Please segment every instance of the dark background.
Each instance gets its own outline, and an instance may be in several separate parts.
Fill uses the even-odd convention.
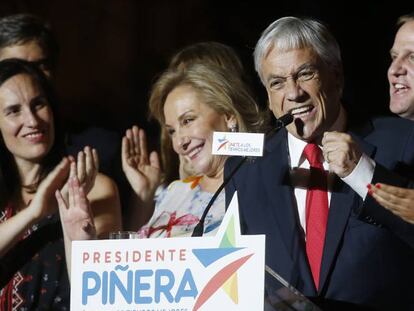
[[[62,112],[70,127],[74,129],[89,125],[96,125],[122,132],[133,124],[138,124],[146,129],[154,139],[157,134],[155,122],[148,123],[147,104],[149,89],[157,76],[166,66],[171,55],[181,47],[199,41],[214,40],[228,44],[238,51],[251,75],[260,104],[265,106],[266,96],[253,69],[252,51],[262,31],[273,21],[279,17],[287,15],[312,16],[327,23],[338,40],[342,49],[346,82],[344,100],[352,115],[363,115],[384,114],[388,112],[388,86],[386,78],[386,71],[390,61],[389,52],[395,31],[394,25],[398,16],[414,10],[413,1],[313,1],[299,0],[273,1],[153,0],[77,0],[63,1],[41,0],[0,0],[0,16],[26,12],[41,16],[50,23],[58,39],[61,49],[56,82],[62,105]]]

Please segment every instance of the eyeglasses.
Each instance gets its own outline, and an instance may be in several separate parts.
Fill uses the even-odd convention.
[[[276,90],[282,90],[286,87],[288,79],[290,78],[296,84],[300,84],[305,82],[310,81],[315,78],[316,75],[317,77],[318,72],[316,68],[312,67],[306,67],[293,74],[283,77],[278,76],[270,79],[269,85],[271,89]]]

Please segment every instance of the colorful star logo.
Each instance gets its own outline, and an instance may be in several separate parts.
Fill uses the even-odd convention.
[[[238,304],[238,282],[237,271],[254,253],[241,257],[226,265],[213,276],[207,283],[200,293],[194,305],[193,311],[199,310],[202,305],[220,288],[222,288],[232,301],[236,304]],[[206,267],[227,255],[238,251],[244,249],[243,247],[236,247],[235,236],[234,215],[230,220],[221,241],[219,248],[205,249],[193,249],[194,254],[204,267]]]
[[[218,138],[218,142],[220,143],[219,147],[217,148],[217,152],[218,151],[223,148],[226,148],[226,146],[229,142],[226,138],[226,136],[224,136],[224,137],[220,139],[221,138]]]

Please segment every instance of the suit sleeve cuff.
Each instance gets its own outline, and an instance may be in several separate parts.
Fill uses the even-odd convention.
[[[366,155],[362,154],[361,158],[352,172],[347,176],[341,179],[347,184],[348,184],[364,201],[368,192],[367,185],[370,184],[373,178],[375,169],[375,161],[370,158]]]

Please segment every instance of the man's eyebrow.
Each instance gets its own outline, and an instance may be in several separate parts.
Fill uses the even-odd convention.
[[[278,78],[283,78],[285,77],[280,75],[274,74],[270,74],[267,79],[267,83],[268,82],[273,79]]]
[[[47,97],[42,93],[39,93],[39,94],[35,96],[30,100],[30,104],[40,102],[38,101],[42,101],[44,100],[48,102],[48,101]]]
[[[296,73],[297,73],[305,69],[315,69],[316,67],[316,65],[312,63],[305,63],[303,64],[297,68]]]
[[[22,105],[18,104],[11,104],[13,105],[9,105],[5,107],[4,106],[3,112],[7,112],[6,113],[10,111],[12,111],[20,107]]]
[[[300,65],[293,74],[294,75],[305,69],[315,69],[316,67],[316,65],[312,63],[305,63],[301,65]],[[284,76],[276,74],[270,74],[267,79],[268,82],[273,79],[278,78],[286,78],[286,76]]]

